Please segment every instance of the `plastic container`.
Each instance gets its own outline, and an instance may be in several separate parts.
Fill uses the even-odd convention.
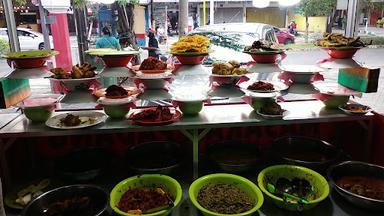
[[[330,48],[326,49],[328,53],[332,58],[341,59],[352,58],[355,54],[360,48],[359,47],[355,48],[351,47],[353,48],[338,49],[334,49]]]
[[[186,55],[176,55],[176,57],[182,65],[195,65],[202,64],[202,63],[204,59],[207,55],[188,56]]]
[[[165,175],[155,174],[143,174],[145,175],[134,176],[126,179],[117,184],[112,190],[110,194],[110,206],[116,214],[126,216],[134,216],[136,215],[126,213],[118,209],[117,205],[120,200],[122,196],[128,189],[136,187],[151,187],[149,188],[157,187],[161,187],[164,191],[168,193],[173,197],[174,207],[155,212],[148,214],[140,214],[146,216],[164,216],[169,215],[176,206],[180,203],[182,196],[182,190],[180,184],[174,179],[170,177]]]
[[[232,184],[239,188],[239,189],[243,191],[251,198],[255,201],[253,208],[245,212],[238,214],[225,214],[225,215],[249,216],[253,215],[262,205],[264,201],[264,198],[259,188],[252,182],[247,179],[237,175],[221,173],[216,174],[212,174],[201,177],[194,181],[191,185],[189,189],[189,196],[193,205],[205,216],[219,216],[224,215],[214,212],[210,211],[201,206],[197,200],[198,193],[202,188],[208,184],[213,183],[223,183]]]
[[[329,186],[327,180],[323,176],[316,172],[310,169],[304,167],[291,165],[274,165],[266,168],[259,173],[257,181],[258,181],[258,185],[262,191],[266,196],[266,198],[273,202],[277,207],[292,211],[304,211],[313,208],[322,201],[328,197],[330,191]],[[289,201],[270,193],[265,186],[269,183],[275,184],[278,178],[283,177],[291,180],[296,177],[306,179],[311,185],[314,189],[316,198],[313,200],[308,200],[310,204],[299,204],[295,201]]]
[[[122,56],[116,55],[103,55],[105,56],[101,56],[101,57],[108,68],[109,67],[126,67],[130,61],[133,57],[135,55],[120,55]]]

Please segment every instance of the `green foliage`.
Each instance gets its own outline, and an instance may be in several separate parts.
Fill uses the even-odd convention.
[[[9,48],[9,44],[7,40],[3,39],[0,38],[0,54],[4,54],[9,52],[10,51]]]
[[[72,0],[72,5],[76,8],[84,8],[86,5],[88,1],[89,0]]]
[[[127,4],[138,5],[139,5],[140,0],[116,0],[117,4],[120,6],[126,6]]]
[[[16,5],[23,5],[27,4],[27,0],[15,0]]]
[[[384,45],[384,37],[376,36],[362,36],[361,39],[364,43],[370,43],[372,40],[372,45]]]
[[[296,13],[300,14],[304,16],[312,17],[313,16],[330,16],[332,12],[332,10],[336,7],[337,1],[338,0],[301,0],[301,1],[296,9]]]

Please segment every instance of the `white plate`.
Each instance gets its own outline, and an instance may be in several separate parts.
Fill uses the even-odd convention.
[[[132,96],[127,96],[129,97],[123,98],[114,99],[110,98],[102,97],[97,100],[97,103],[104,105],[122,105],[130,103],[135,101],[136,98]]]
[[[273,81],[259,80],[253,81],[249,80],[249,81],[244,82],[239,85],[240,88],[244,91],[244,90],[248,92],[261,93],[265,93],[278,92],[286,90],[290,87],[282,82],[278,81]],[[274,90],[270,91],[254,90],[250,90],[249,91],[248,86],[258,81],[260,81],[273,84]]]
[[[245,76],[249,73],[244,73],[246,74],[238,75],[237,74],[231,75],[224,75],[212,74],[209,76],[216,77],[227,78],[231,78],[236,77],[234,78]]]
[[[172,73],[171,72],[167,72],[156,74],[149,74],[143,73],[139,71],[137,73],[136,71],[136,75],[135,78],[142,79],[164,79],[172,77]]]
[[[95,77],[88,78],[72,79],[64,79],[48,78],[51,80],[63,82],[79,82],[88,81],[95,80],[99,78],[99,76],[93,76]]]
[[[338,108],[344,112],[348,114],[357,115],[363,115],[372,111],[372,109],[368,106],[363,105],[359,104],[346,104],[349,105],[354,105],[360,107],[361,107],[365,110],[363,112],[353,111],[345,108],[346,105],[340,105]]]
[[[89,127],[99,124],[103,122],[108,118],[104,113],[92,111],[83,111],[79,112],[70,112],[57,115],[52,117],[45,122],[46,126],[57,129],[77,129]],[[59,121],[67,116],[67,114],[71,114],[79,116],[82,122],[80,125],[74,126],[66,126]]]
[[[266,119],[281,119],[285,116],[283,115],[287,112],[285,109],[281,115],[270,115],[261,113],[258,109],[256,112],[256,113],[262,117]]]

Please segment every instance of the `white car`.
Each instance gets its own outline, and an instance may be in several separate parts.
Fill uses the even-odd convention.
[[[31,50],[44,49],[44,38],[43,34],[32,30],[27,28],[17,28],[17,33],[20,45],[20,49],[23,50]],[[0,38],[3,39],[7,41],[9,40],[7,30],[8,32],[7,28],[0,28]],[[50,44],[51,44],[51,48],[53,48],[52,38],[53,37],[49,36]]]

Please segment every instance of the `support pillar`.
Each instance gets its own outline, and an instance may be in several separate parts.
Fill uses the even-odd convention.
[[[358,23],[358,19],[359,13],[358,15],[359,10],[358,6],[359,4],[359,0],[349,0],[348,2],[347,17],[346,28],[345,32],[345,36],[349,37],[353,37],[357,35],[358,31],[358,27],[359,27]]]
[[[243,10],[242,13],[243,11],[243,17],[242,22],[245,23],[246,23],[246,18],[247,16],[246,9],[247,11],[246,2],[243,2],[243,8],[242,6]]]
[[[214,0],[210,0],[210,25],[213,25],[214,23]]]
[[[55,50],[59,51],[59,54],[55,56],[56,62],[56,67],[61,67],[68,71],[70,71],[72,67],[72,60],[71,49],[69,33],[68,26],[67,18],[67,14],[52,14],[49,16],[54,16],[56,21],[51,26],[54,48]]]
[[[179,11],[180,9],[179,18],[179,36],[185,36],[188,32],[188,0],[179,0]]]
[[[7,25],[10,48],[10,49],[12,52],[16,51],[20,51],[20,46],[19,41],[17,35],[17,31],[15,19],[14,14],[13,4],[12,1],[8,0],[3,0],[3,4],[6,21]]]

